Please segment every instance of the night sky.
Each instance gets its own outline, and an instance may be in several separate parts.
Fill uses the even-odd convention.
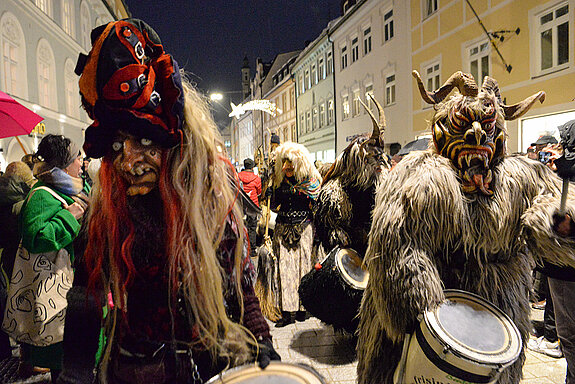
[[[313,41],[327,25],[328,21],[339,16],[340,0],[271,0],[238,1],[206,0],[197,1],[187,0],[124,0],[133,16],[142,19],[152,26],[159,34],[166,51],[174,56],[180,65],[189,74],[189,78],[205,93],[217,91],[224,92],[241,91],[241,71],[244,55],[248,57],[253,77],[256,57],[260,57],[265,61],[271,61],[277,53],[287,52],[304,48],[306,40]],[[242,100],[239,94],[229,94],[236,101]],[[229,107],[229,100],[221,102]]]

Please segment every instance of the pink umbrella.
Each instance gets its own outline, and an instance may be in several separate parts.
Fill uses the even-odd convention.
[[[39,122],[43,120],[43,118],[19,103],[7,94],[0,91],[0,138],[3,138],[29,134]]]

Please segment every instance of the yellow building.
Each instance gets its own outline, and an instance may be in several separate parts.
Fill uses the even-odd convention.
[[[412,68],[418,70],[428,89],[436,89],[456,71],[461,70],[473,74],[479,85],[486,74],[498,81],[502,97],[507,105],[514,104],[540,90],[546,91],[546,98],[543,104],[538,103],[522,118],[507,123],[509,137],[507,143],[509,152],[523,151],[542,134],[550,133],[558,137],[557,126],[575,117],[575,71],[574,22],[575,0],[411,0],[411,22]],[[413,137],[429,133],[427,121],[432,115],[432,108],[421,100],[413,80]]]

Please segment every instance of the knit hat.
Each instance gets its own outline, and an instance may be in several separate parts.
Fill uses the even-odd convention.
[[[541,145],[554,144],[558,143],[557,139],[554,136],[550,135],[544,135],[540,137],[539,138],[536,142],[535,142],[530,145]]]
[[[81,75],[79,83],[83,107],[95,122],[86,129],[84,148],[87,156],[96,158],[104,155],[110,150],[113,139],[119,129],[137,137],[145,137],[164,147],[169,148],[178,144],[182,139],[183,112],[184,98],[178,64],[171,56],[165,53],[159,37],[155,31],[143,21],[131,18],[105,24],[94,29],[91,34],[92,48],[88,56],[80,54],[76,68],[76,74]]]
[[[278,135],[274,134],[273,135],[272,133],[270,142],[273,144],[275,143],[276,144],[280,144],[280,139]]]

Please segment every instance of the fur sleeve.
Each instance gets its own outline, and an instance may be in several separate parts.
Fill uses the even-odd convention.
[[[544,260],[554,265],[575,267],[575,239],[571,238],[566,238],[559,235],[552,229],[553,223],[553,215],[559,211],[560,205],[560,196],[555,196],[549,194],[537,197],[531,208],[526,211],[522,218],[524,227],[523,233],[529,248],[534,257]],[[571,183],[566,209],[566,213],[573,218],[575,218],[575,191],[575,185]]]
[[[337,245],[344,247],[348,246],[350,242],[350,237],[347,231],[351,219],[352,211],[351,204],[347,195],[343,190],[339,181],[335,179],[327,182],[322,188],[316,202],[314,216],[314,223],[317,235],[321,242],[324,248],[327,252]]]
[[[401,162],[378,187],[367,255],[367,259],[370,280],[365,294],[372,303],[363,303],[361,315],[362,321],[379,321],[390,339],[398,342],[413,327],[417,320],[417,316],[427,309],[432,309],[444,300],[443,289],[434,256],[440,249],[441,244],[457,243],[462,225],[462,213],[465,209],[459,183],[447,160],[426,152],[407,156]]]

